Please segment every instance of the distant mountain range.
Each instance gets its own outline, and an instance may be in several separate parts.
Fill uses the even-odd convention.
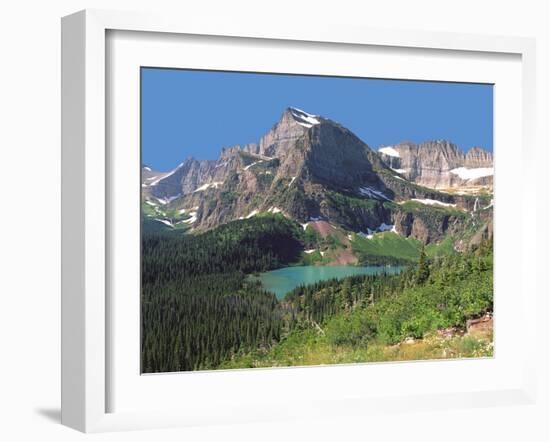
[[[204,231],[228,222],[271,213],[279,213],[303,225],[305,229],[308,224],[320,230],[329,226],[341,232],[368,236],[386,230],[392,230],[401,236],[414,238],[426,243],[437,242],[450,235],[454,235],[456,248],[465,247],[469,242],[492,235],[492,189],[493,159],[491,153],[476,147],[464,153],[449,141],[436,141],[419,144],[402,143],[373,150],[348,129],[329,119],[290,107],[283,112],[280,119],[258,143],[224,148],[217,160],[186,159],[172,171],[160,173],[145,165],[142,169],[142,197],[145,220],[155,220],[166,228],[180,228],[190,231]]]

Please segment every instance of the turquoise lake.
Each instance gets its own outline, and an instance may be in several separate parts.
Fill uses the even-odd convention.
[[[294,267],[288,267],[262,273],[260,273],[257,277],[262,283],[265,289],[275,293],[278,299],[282,299],[286,294],[298,286],[312,284],[321,281],[335,278],[340,279],[350,276],[359,275],[371,275],[385,272],[389,274],[395,274],[400,272],[403,267],[395,266],[296,266]]]

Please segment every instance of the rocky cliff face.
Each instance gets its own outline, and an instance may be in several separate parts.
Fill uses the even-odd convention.
[[[408,237],[409,236],[416,238],[426,244],[441,241],[447,234],[456,234],[462,232],[468,219],[459,213],[454,213],[436,212],[430,213],[414,210],[397,210],[394,214],[392,223],[396,226],[396,230],[401,234]]]
[[[418,186],[414,182],[428,183],[435,188],[455,183],[453,168],[487,165],[491,158],[479,148],[465,155],[449,142],[436,142],[419,145],[405,143],[375,152],[349,130],[334,121],[293,108],[287,108],[280,119],[258,143],[224,148],[216,161],[203,161],[189,158],[172,171],[152,178],[148,171],[144,170],[142,183],[143,197],[177,212],[189,214],[190,218],[184,221],[195,231],[209,229],[230,221],[247,218],[263,213],[281,213],[303,224],[317,220],[325,220],[345,230],[359,232],[375,231],[382,226],[393,225],[396,232],[428,242],[440,239],[446,234],[461,228],[465,217],[462,212],[473,210],[474,201],[470,197],[445,194],[429,188]],[[424,201],[424,210],[411,209],[400,204],[411,200]],[[440,204],[433,209],[431,204]],[[450,212],[443,208],[454,208]]]
[[[473,147],[466,153],[465,157],[464,166],[470,168],[478,168],[493,167],[493,158],[492,154],[479,147]]]
[[[260,140],[257,153],[269,157],[283,157],[287,155],[289,151],[293,149],[295,143],[301,137],[313,126],[320,124],[321,120],[318,116],[313,116],[295,108],[288,108],[283,114],[281,118],[264,137]]]
[[[466,154],[455,145],[445,140],[439,140],[418,144],[406,142],[391,146],[384,146],[378,151],[386,165],[404,177],[420,185],[438,189],[446,189],[459,187],[492,186],[493,164],[492,154],[478,147],[471,148]]]

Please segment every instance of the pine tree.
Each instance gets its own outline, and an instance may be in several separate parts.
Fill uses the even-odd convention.
[[[423,243],[420,253],[419,261],[418,265],[416,279],[418,284],[422,284],[428,279],[429,275],[429,266],[425,250],[425,247]]]

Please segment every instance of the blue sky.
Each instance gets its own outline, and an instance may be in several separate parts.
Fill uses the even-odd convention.
[[[172,169],[186,158],[192,156],[198,159],[216,159],[222,147],[257,142],[278,120],[285,109],[290,105],[337,121],[352,131],[372,148],[404,141],[420,142],[437,139],[448,139],[465,151],[474,145],[493,151],[493,87],[488,85],[327,77],[240,73],[142,68],[141,98],[142,102],[142,162],[160,171]]]

